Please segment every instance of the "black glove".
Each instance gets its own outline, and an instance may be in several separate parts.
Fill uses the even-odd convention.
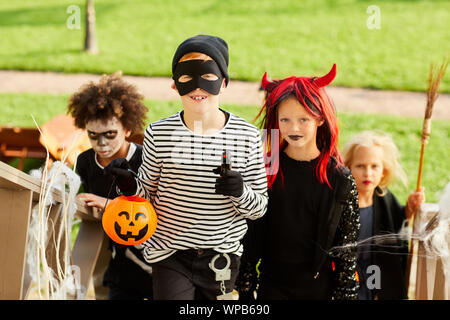
[[[124,158],[117,158],[112,161],[109,165],[104,168],[104,173],[107,175],[113,175],[116,179],[116,183],[122,193],[126,196],[130,196],[136,193],[137,186],[134,173],[130,169],[129,171],[130,167],[128,161]]]
[[[242,196],[244,189],[243,178],[239,172],[228,169],[229,170],[222,170],[220,165],[218,168],[213,169],[213,172],[220,175],[222,171],[222,175],[216,179],[215,190],[216,193],[228,196],[238,197]]]

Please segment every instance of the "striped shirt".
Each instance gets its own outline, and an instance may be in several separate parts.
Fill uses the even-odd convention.
[[[213,249],[221,253],[233,253],[241,256],[243,249],[241,241],[247,230],[246,219],[256,219],[264,215],[267,205],[267,181],[264,165],[261,139],[258,129],[241,118],[231,113],[229,118],[222,130],[212,135],[204,135],[196,133],[187,128],[178,113],[149,125],[145,132],[142,164],[138,172],[138,187],[137,194],[150,200],[154,207],[158,218],[157,228],[152,237],[140,246],[145,260],[149,263],[160,261],[168,257],[177,250],[196,249]],[[222,152],[228,150],[231,157],[232,170],[237,171],[242,175],[244,182],[244,192],[239,198],[215,194],[215,183],[219,176],[212,171],[222,164]]]

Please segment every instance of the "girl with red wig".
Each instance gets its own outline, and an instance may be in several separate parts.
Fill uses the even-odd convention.
[[[262,127],[266,133],[264,141],[266,170],[269,189],[269,200],[267,214],[258,221],[251,222],[244,244],[244,255],[241,261],[241,273],[237,283],[240,296],[244,299],[252,296],[255,288],[256,278],[255,265],[260,259],[257,298],[262,300],[293,299],[356,299],[358,287],[356,271],[357,252],[356,247],[359,231],[358,197],[354,180],[349,170],[344,166],[337,148],[338,132],[337,118],[331,101],[323,88],[333,80],[336,74],[336,66],[324,77],[291,77],[276,81],[268,81],[266,73],[261,81],[266,93],[266,100],[257,118],[262,116]],[[341,247],[337,254],[330,255],[330,249],[336,246]]]

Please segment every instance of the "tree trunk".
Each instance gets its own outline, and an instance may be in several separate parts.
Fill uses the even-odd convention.
[[[94,0],[86,0],[86,20],[85,41],[84,50],[90,54],[97,54],[99,50],[98,49],[96,34],[96,26],[95,17]]]

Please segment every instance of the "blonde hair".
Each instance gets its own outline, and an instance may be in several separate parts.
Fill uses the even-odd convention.
[[[189,52],[184,55],[179,59],[178,63],[189,60],[201,60],[205,61],[209,60],[213,60],[211,57],[203,53],[199,52]]]
[[[383,155],[382,159],[383,167],[383,176],[379,184],[377,189],[382,189],[376,191],[381,197],[385,194],[388,187],[393,180],[399,180],[402,184],[407,185],[407,177],[400,163],[400,154],[391,136],[385,133],[372,131],[364,131],[352,137],[346,144],[343,151],[344,164],[350,168],[352,164],[355,152],[360,147],[371,147],[375,146],[381,148]]]

